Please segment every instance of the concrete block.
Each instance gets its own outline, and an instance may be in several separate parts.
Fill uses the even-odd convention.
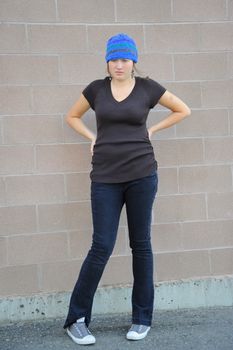
[[[199,24],[194,23],[194,24],[185,23],[175,24],[163,24],[159,23],[145,26],[145,34],[146,52],[150,53],[155,52],[155,54],[158,52],[166,53],[169,52],[191,52],[199,51]]]
[[[114,0],[98,0],[93,2],[92,0],[82,0],[80,1],[70,0],[67,7],[67,0],[58,0],[57,4],[58,8],[59,20],[62,22],[88,23],[110,23],[115,21]]]
[[[219,220],[196,222],[191,222],[181,223],[181,227],[182,231],[181,235],[182,239],[182,245],[184,250],[207,249],[211,250],[212,249],[227,247],[233,247],[233,241],[232,228],[233,222],[230,218],[230,220]]]
[[[212,193],[208,194],[207,200],[208,214],[208,218],[211,219],[232,219],[233,215],[233,207],[232,202],[233,204],[233,192],[228,192],[230,193]]]
[[[179,189],[181,193],[209,192],[227,192],[231,191],[232,187],[232,177],[231,170],[230,166],[224,165],[219,166],[201,166],[183,167],[179,168]]]
[[[232,0],[229,0],[228,3],[228,19],[233,19],[233,4]]]
[[[3,177],[0,177],[0,206],[5,206],[6,204],[6,194],[5,181]]]
[[[43,234],[23,235],[17,236],[13,236],[8,239],[8,259],[10,265],[25,265],[36,264],[44,262],[54,262],[64,260],[68,258],[68,242],[66,233],[62,232],[62,233]]]
[[[28,32],[29,48],[30,52],[49,53],[57,53],[68,52],[72,53],[79,52],[86,52],[87,48],[86,39],[86,29],[84,25],[38,25],[34,24],[32,25],[28,25]]]
[[[232,97],[233,87],[233,78],[232,80],[228,79],[230,80],[212,81],[201,82],[202,98],[202,106],[205,108],[220,108],[233,107],[233,101]]]
[[[89,172],[84,172],[86,173],[78,173],[66,174],[65,177],[66,188],[67,196],[68,201],[75,201],[90,200],[90,190],[91,182],[89,174]]]
[[[205,160],[206,162],[214,164],[219,163],[232,163],[233,159],[233,151],[232,153],[233,145],[233,137],[229,136],[230,137],[218,138],[206,138],[204,142],[205,142]]]
[[[36,1],[18,0],[12,0],[10,1],[1,1],[0,6],[0,19],[3,21],[26,22],[51,22],[56,20],[56,8],[54,0],[40,0]]]
[[[158,186],[158,195],[162,195],[177,194],[178,192],[178,178],[177,169],[175,168],[159,168],[158,171],[158,181],[159,179]]]
[[[100,282],[100,286],[108,286],[116,284],[116,285],[123,284],[132,284],[133,279],[132,272],[132,261],[131,256],[119,256],[115,257],[111,257],[105,269],[104,274],[103,274]]]
[[[40,172],[52,173],[53,172],[86,172],[90,170],[91,166],[91,162],[90,143],[81,143],[83,144],[45,145],[40,145],[36,146],[37,171]]]
[[[38,279],[38,273],[36,265],[30,265],[26,266],[11,266],[0,268],[0,278],[1,282],[0,287],[0,296],[7,296],[9,295],[14,296],[26,295],[39,292]]]
[[[229,75],[227,69],[227,53],[195,53],[189,54],[174,54],[174,60],[175,80],[190,80],[195,81],[206,80],[210,80],[227,79]]]
[[[230,134],[233,135],[233,109],[230,109],[229,112],[229,118],[230,126],[229,124]]]
[[[199,277],[210,276],[210,268],[208,250],[197,250],[194,251],[159,253],[156,255],[157,275],[157,279],[159,282],[171,280],[175,280]]]
[[[233,273],[233,249],[231,246],[230,248],[220,249],[214,249],[210,251],[211,268],[213,276],[214,275],[224,274],[232,275]]]
[[[60,59],[61,69],[61,83],[69,83],[88,84],[92,81],[98,79],[103,79],[107,75],[106,70],[106,65],[103,55],[78,54],[76,55],[61,55]]]
[[[32,111],[36,114],[54,115],[55,114],[66,114],[71,107],[79,97],[85,86],[74,84],[75,85],[69,84],[63,84],[65,85],[59,84],[61,85],[57,85],[45,86],[47,85],[39,86],[32,86],[33,104]]]
[[[150,0],[144,0],[143,2],[139,0],[131,0],[125,1],[121,0],[117,0],[116,5],[116,12],[117,22],[131,22],[135,23],[139,22],[155,22],[159,21],[163,22],[167,22],[171,21],[171,6],[169,0],[165,0],[162,2],[158,0],[154,0],[152,3]]]
[[[25,25],[21,24],[0,24],[0,52],[9,54],[10,53],[23,53],[27,52],[27,45],[26,32]]]
[[[0,172],[2,174],[13,174],[32,173],[34,169],[34,154],[33,147],[30,145],[7,146],[5,146],[1,145],[3,146],[0,146],[0,161],[1,165]]]
[[[0,86],[1,113],[4,115],[25,114],[31,113],[32,107],[31,94],[31,90],[30,86]]]
[[[219,0],[207,0],[204,2],[200,0],[190,0],[186,2],[179,0],[173,0],[173,19],[178,20],[185,21],[183,20],[192,21],[211,21],[224,20],[226,17],[226,2]]]
[[[190,108],[199,108],[203,107],[202,104],[201,87],[201,83],[199,82],[166,82],[165,86],[167,90],[171,92],[183,100],[189,107]]]
[[[84,230],[76,231],[71,231],[67,234],[69,234],[69,246],[70,258],[75,259],[85,259],[86,256],[91,246],[92,240],[92,233],[93,233],[91,229],[85,230],[87,229],[82,229]]]
[[[37,175],[15,176],[11,176],[6,178],[6,199],[8,205],[26,205],[42,203],[55,203],[64,202],[65,198],[64,180],[63,175],[56,175]]]
[[[200,46],[201,50],[205,51],[209,51],[232,50],[233,46],[233,24],[231,20],[230,22],[220,23],[201,23],[200,26]]]
[[[59,116],[45,115],[32,115],[28,116],[19,116],[5,117],[2,122],[4,135],[4,144],[38,144],[59,143],[63,142],[63,134],[62,119],[64,119]]]
[[[183,249],[181,231],[181,224],[179,223],[167,223],[163,224],[158,224],[152,225],[152,230],[151,234],[153,251],[156,253],[163,252],[167,252],[182,251]]]
[[[38,212],[38,217],[40,232],[54,232],[70,230],[81,230],[88,229],[92,228],[92,220],[90,210],[90,201],[84,202],[79,202],[60,204],[43,205],[39,205]]]
[[[169,223],[174,222],[193,221],[206,220],[207,217],[206,210],[205,196],[201,194],[194,194],[190,195],[176,195],[164,196],[158,197],[156,202],[154,211],[155,219],[155,223]]]
[[[37,231],[36,208],[33,206],[13,206],[11,207],[4,207],[0,208],[0,218],[1,222],[0,231],[0,235],[4,236],[21,234],[32,233]]]
[[[5,266],[6,266],[8,261],[7,260],[7,238],[5,237],[1,237],[0,235],[0,267]]]
[[[158,80],[158,81],[162,80],[164,81],[168,80],[170,81],[174,80],[173,67],[172,56],[168,54],[158,54],[160,53],[155,54],[151,53],[152,54],[145,54],[141,55],[140,60],[140,69],[141,69],[147,73],[145,74],[151,77],[155,77],[157,78],[153,80]]]
[[[81,266],[82,261],[78,260],[71,260],[73,261],[52,262],[44,263],[40,265],[41,275],[41,291],[48,293],[60,291],[68,291],[72,290],[76,282]]]
[[[193,165],[202,164],[204,155],[203,150],[202,139],[188,139],[166,140],[162,140],[152,141],[156,158],[160,167],[166,167],[186,165]]]
[[[191,116],[185,119],[180,123],[176,124],[176,135],[179,137],[197,137],[220,136],[227,136],[229,133],[228,110],[224,109],[212,109],[208,109],[192,110]]]
[[[11,55],[0,56],[0,64],[2,69],[1,78],[1,83],[4,84],[50,84],[59,82],[58,63],[58,57],[41,56]]]

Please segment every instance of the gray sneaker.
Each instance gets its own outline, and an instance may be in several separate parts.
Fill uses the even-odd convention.
[[[145,338],[151,327],[145,325],[141,325],[133,324],[132,325],[127,334],[126,337],[129,340],[139,340]]]
[[[87,345],[94,344],[96,341],[95,337],[93,336],[87,327],[84,321],[77,321],[67,328],[67,333],[71,338],[74,342],[80,345]]]

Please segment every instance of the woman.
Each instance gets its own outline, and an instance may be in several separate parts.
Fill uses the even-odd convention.
[[[91,178],[91,200],[93,223],[93,236],[92,245],[83,264],[71,297],[68,315],[64,327],[71,338],[78,344],[95,344],[95,338],[90,332],[88,328],[91,318],[91,312],[94,295],[106,264],[114,248],[121,210],[125,203],[126,208],[130,245],[133,257],[133,272],[134,280],[132,294],[132,325],[126,336],[130,340],[144,339],[150,329],[152,319],[154,295],[153,274],[153,258],[151,246],[150,232],[152,208],[157,190],[157,163],[154,157],[153,148],[150,141],[152,134],[162,129],[170,127],[190,114],[190,110],[187,105],[155,81],[148,78],[134,77],[134,70],[138,57],[137,48],[134,40],[125,34],[121,33],[110,38],[107,43],[106,59],[109,76],[104,79],[94,81],[85,88],[77,101],[67,115],[67,122],[77,132],[91,140],[92,165]],[[147,129],[146,122],[149,111],[158,103],[172,110],[170,115],[160,122]],[[95,111],[97,123],[97,136],[84,125],[81,118],[90,107]]]

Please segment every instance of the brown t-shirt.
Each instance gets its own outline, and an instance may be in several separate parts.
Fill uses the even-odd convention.
[[[96,80],[91,83],[83,90],[83,94],[96,114],[97,130],[97,136],[92,159],[92,170],[90,174],[91,180],[95,182],[116,183],[125,182],[150,175],[153,171],[157,170],[157,163],[154,156],[154,151],[148,136],[146,122],[150,109],[154,107],[166,89],[154,80],[147,78],[136,77],[135,85],[131,93],[121,102],[116,101],[112,95],[110,81],[108,77],[104,79]]]

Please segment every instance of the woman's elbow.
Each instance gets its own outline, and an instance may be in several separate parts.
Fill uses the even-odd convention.
[[[185,118],[191,115],[191,109],[186,105],[182,112],[183,116],[183,118]]]
[[[65,117],[65,120],[68,125],[71,125],[72,121],[72,119],[71,115],[67,114]]]
[[[187,106],[186,116],[190,116],[191,114],[191,109],[188,107]]]

